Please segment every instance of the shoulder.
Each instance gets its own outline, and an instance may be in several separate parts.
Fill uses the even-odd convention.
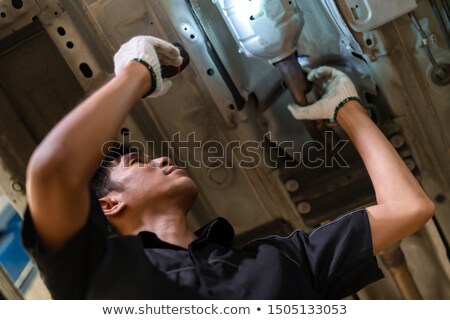
[[[82,299],[87,277],[93,272],[98,261],[103,257],[108,237],[108,225],[96,198],[91,195],[89,216],[85,224],[72,236],[68,239],[62,247],[55,250],[49,250],[43,245],[40,237],[36,230],[34,219],[28,207],[26,210],[22,227],[22,241],[26,249],[36,264],[54,299]]]
[[[345,236],[344,235],[343,231],[354,232],[354,233],[363,234],[370,233],[370,226],[367,212],[364,208],[360,208],[344,214],[332,221],[312,229],[308,232],[299,229],[295,230],[288,236],[280,236],[274,235],[263,238],[256,239],[248,243],[246,247],[249,247],[268,244],[269,245],[275,245],[290,244],[304,247],[304,243],[309,243],[312,238],[324,238]]]

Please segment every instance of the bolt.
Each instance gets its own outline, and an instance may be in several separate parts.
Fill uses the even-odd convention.
[[[286,190],[290,192],[294,192],[298,190],[299,188],[299,183],[295,180],[294,179],[290,179],[285,182],[285,186]]]
[[[446,78],[447,77],[447,73],[444,68],[439,67],[435,69],[435,72],[436,74],[441,80]]]
[[[309,202],[304,201],[297,203],[297,209],[300,214],[308,214],[311,210],[311,206]]]
[[[450,84],[450,64],[446,63],[442,63],[438,65],[434,65],[431,75],[431,79],[434,84],[440,86],[446,86]]]
[[[226,182],[228,177],[228,173],[224,167],[217,167],[219,168],[214,168],[209,171],[209,176],[210,180],[216,184],[220,185]]]
[[[402,148],[400,147],[404,146],[405,142],[404,138],[401,135],[397,134],[393,136],[390,139],[391,144],[397,149]]]
[[[367,55],[371,62],[374,62],[378,60],[375,54],[371,53],[370,53]]]

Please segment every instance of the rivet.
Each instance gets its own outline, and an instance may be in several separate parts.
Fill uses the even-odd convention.
[[[390,139],[391,144],[395,147],[394,148],[398,149],[404,146],[405,142],[404,138],[400,135],[397,134],[397,135],[392,136]]]
[[[24,187],[23,186],[20,182],[16,181],[12,183],[12,189],[16,192],[22,192],[24,191]]]
[[[309,202],[304,201],[297,203],[297,209],[300,214],[308,214],[311,210],[311,206]]]
[[[292,192],[296,192],[299,188],[299,184],[296,180],[292,179],[285,181],[285,187],[287,191]]]

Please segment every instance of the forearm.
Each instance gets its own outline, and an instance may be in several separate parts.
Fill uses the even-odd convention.
[[[434,204],[427,196],[421,187],[396,151],[376,125],[372,122],[359,102],[355,101],[358,94],[353,82],[343,72],[330,67],[325,66],[312,70],[308,75],[308,80],[312,81],[320,88],[325,91],[324,95],[312,105],[302,108],[296,105],[289,105],[289,109],[296,119],[330,119],[335,117],[338,109],[336,120],[349,136],[361,157],[370,176],[376,195],[377,204],[366,208],[370,225],[374,254],[418,230],[430,219],[434,211]],[[345,103],[341,109],[341,103]]]
[[[36,150],[31,159],[29,169],[43,170],[47,169],[68,179],[77,179],[76,183],[82,183],[87,185],[92,174],[102,158],[102,148],[105,143],[114,138],[132,107],[147,90],[150,86],[150,77],[147,69],[138,63],[131,63],[120,75],[112,79],[78,106],[63,119],[48,135]]]
[[[339,111],[337,119],[342,128],[346,131],[359,153],[364,162],[372,182],[376,195],[377,204],[366,209],[370,223],[372,241],[374,254],[378,253],[389,246],[415,232],[423,226],[431,217],[434,211],[434,204],[427,196],[415,178],[392,146],[382,133],[366,114],[360,104],[356,102],[350,102]]]
[[[377,203],[381,204],[389,202],[409,202],[428,198],[417,181],[396,151],[383,134],[367,115],[361,105],[355,101],[351,101],[339,111],[337,121],[349,136],[364,162],[374,187],[376,194]]]

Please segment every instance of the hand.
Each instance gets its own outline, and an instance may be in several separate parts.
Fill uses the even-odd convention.
[[[324,66],[311,70],[308,74],[307,79],[312,82],[325,92],[321,98],[310,106],[305,107],[301,107],[293,103],[288,105],[288,108],[295,119],[302,120],[307,119],[311,120],[318,119],[332,119],[336,120],[338,110],[347,102],[351,100],[359,100],[355,86],[348,76],[344,73],[334,68]]]
[[[130,62],[135,61],[139,62],[149,69],[152,80],[152,86],[145,96],[156,97],[165,94],[170,88],[172,84],[170,80],[161,78],[161,64],[176,66],[180,66],[183,60],[181,56],[178,48],[167,42],[158,38],[147,36],[136,36],[121,46],[117,53],[114,55],[115,74],[118,75]]]

